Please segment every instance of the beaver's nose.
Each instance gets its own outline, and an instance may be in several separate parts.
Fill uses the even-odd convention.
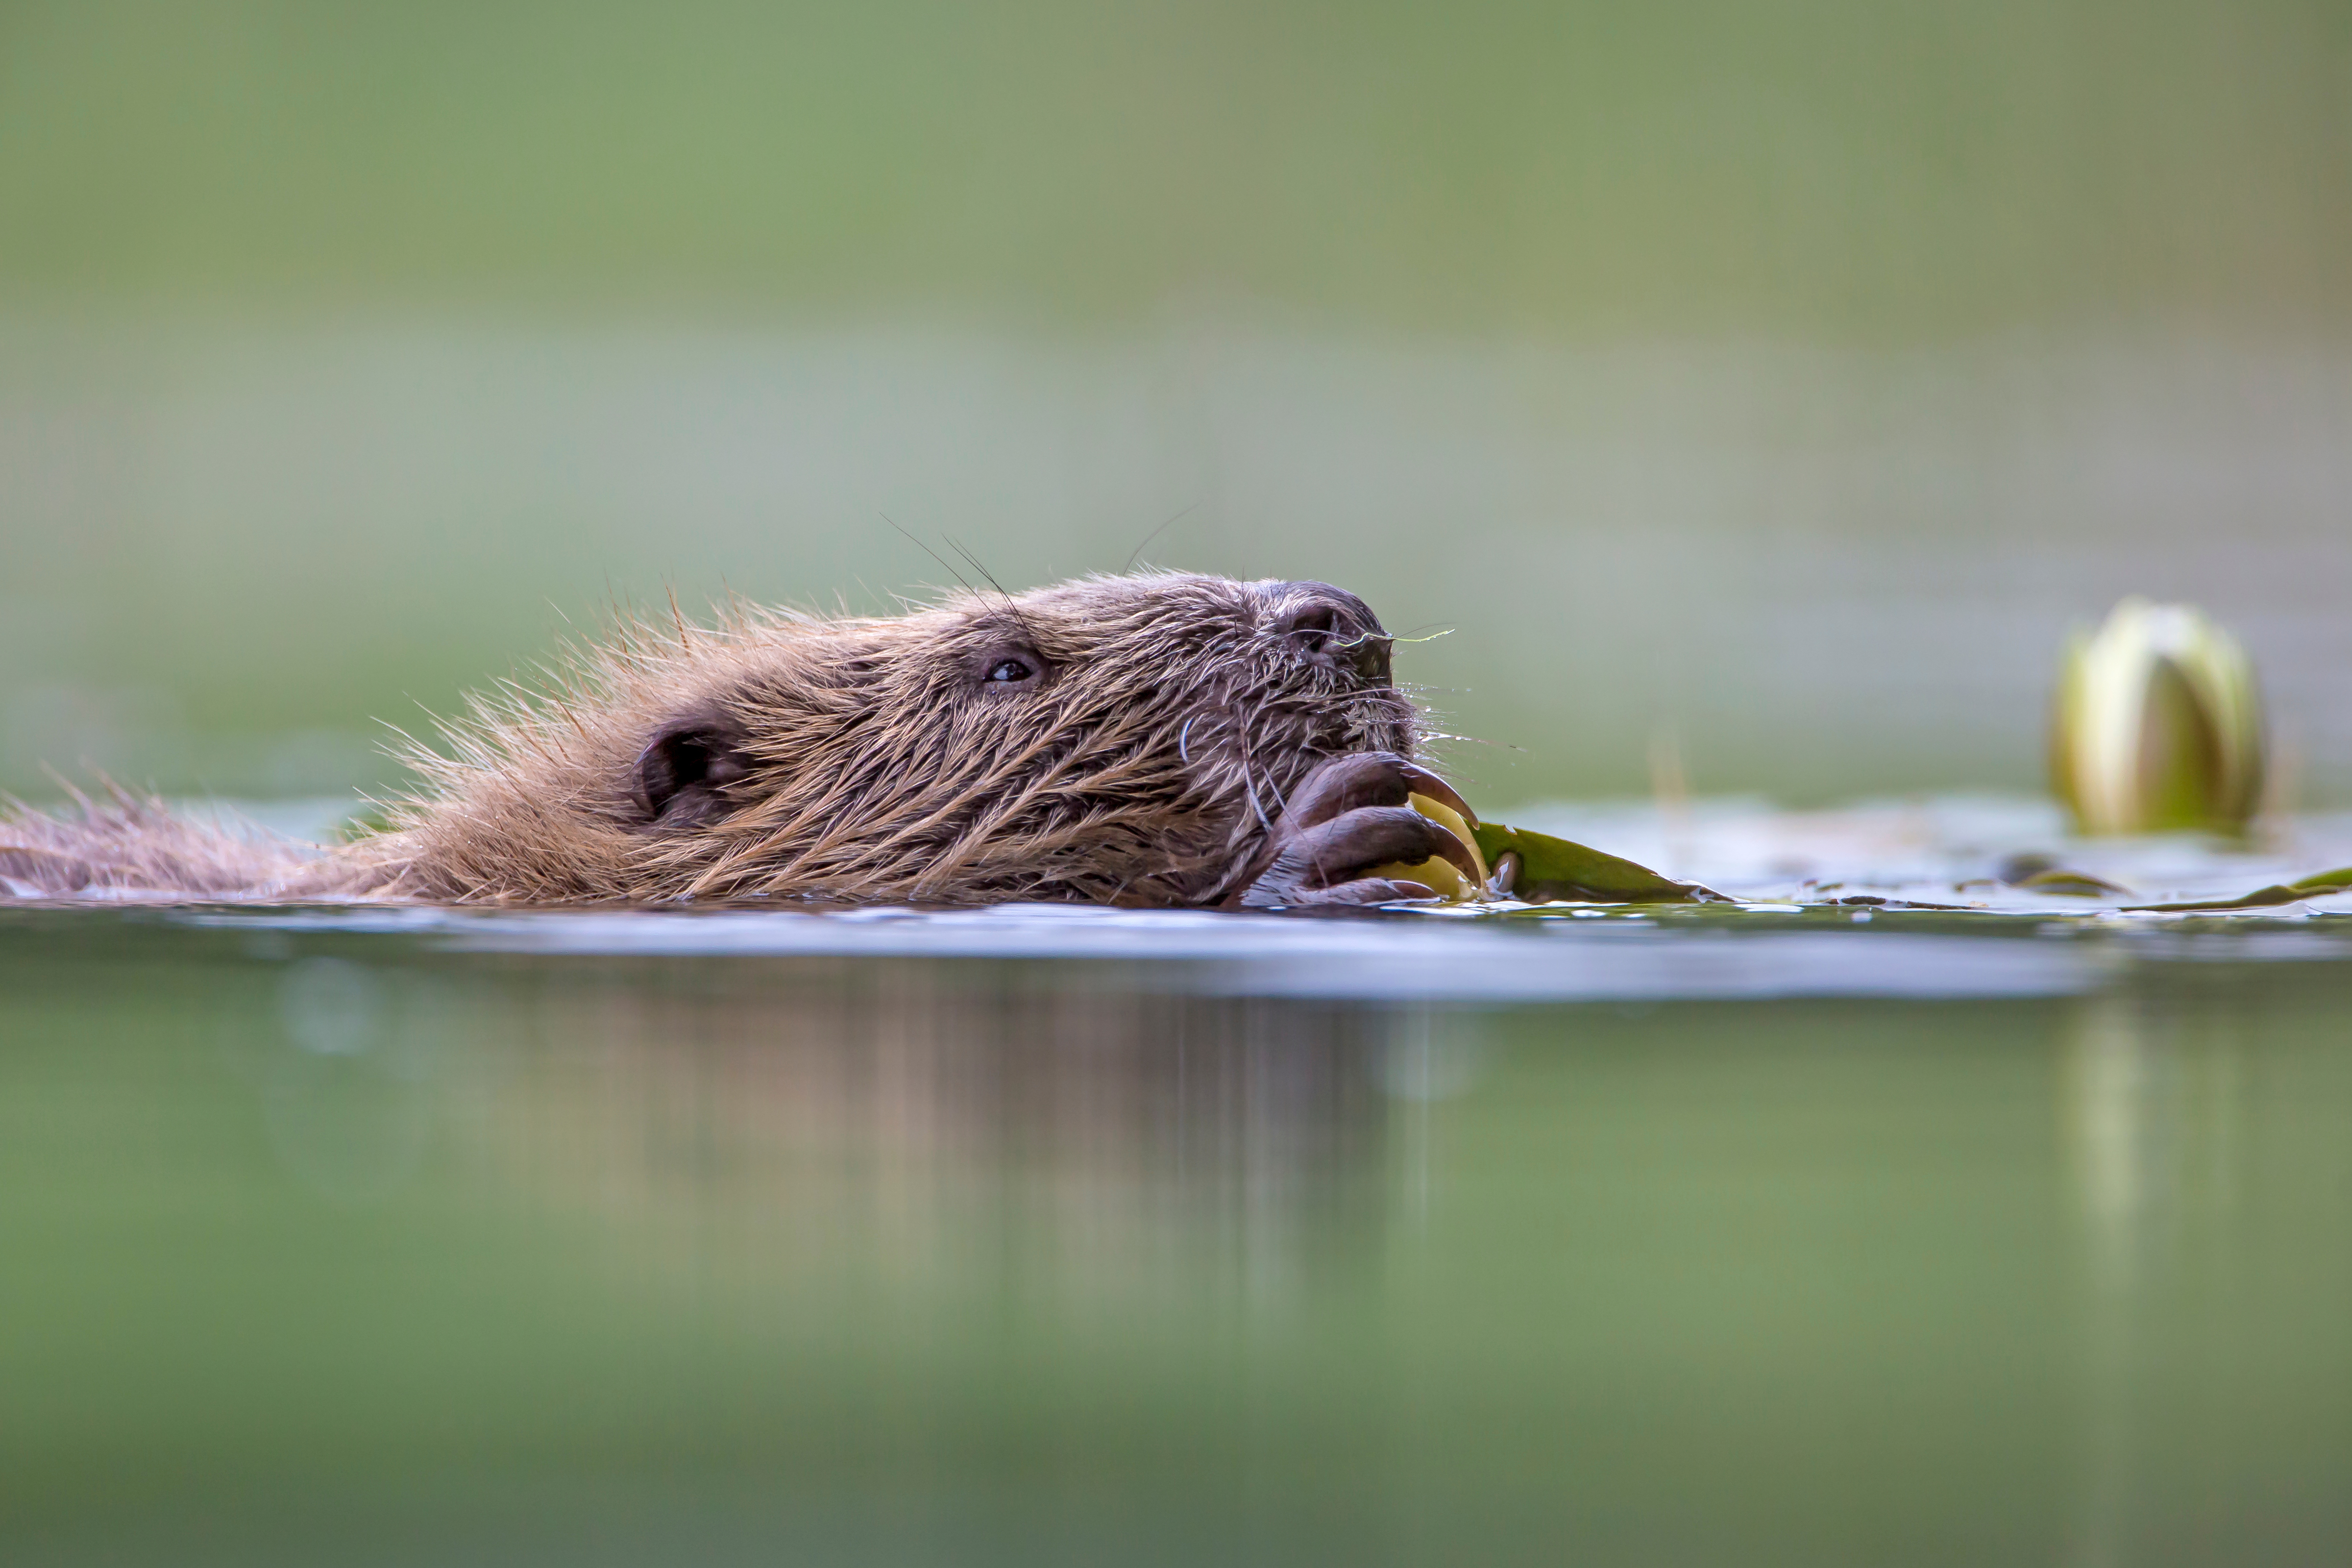
[[[1354,595],[1322,582],[1302,581],[1274,584],[1274,592],[1286,606],[1275,624],[1277,634],[1290,639],[1313,659],[1352,670],[1370,686],[1383,687],[1390,685],[1392,644],[1369,606]]]

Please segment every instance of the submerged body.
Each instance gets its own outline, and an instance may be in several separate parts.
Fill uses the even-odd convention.
[[[1390,640],[1362,601],[1326,584],[1151,574],[1079,580],[1014,595],[966,595],[898,617],[832,617],[740,609],[714,627],[633,626],[580,657],[547,692],[507,691],[448,730],[449,751],[410,755],[427,786],[393,807],[383,830],[331,848],[248,838],[175,819],[155,803],[120,794],[64,818],[20,811],[0,821],[0,891],[23,898],[369,899],[514,903],[798,897],[879,901],[1054,900],[1149,905],[1381,901],[1425,890],[1365,872],[1440,855],[1468,866],[1454,837],[1406,807],[1410,792],[1454,794],[1414,763],[1418,715],[1390,680]]]

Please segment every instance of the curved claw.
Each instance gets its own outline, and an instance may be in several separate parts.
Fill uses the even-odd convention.
[[[1475,829],[1480,825],[1478,816],[1464,798],[1442,777],[1416,764],[1407,763],[1405,767],[1412,792],[1437,800],[1456,811],[1469,826]]]
[[[1475,856],[1454,832],[1405,806],[1363,806],[1289,835],[1265,872],[1253,880],[1237,901],[1254,907],[1333,902],[1375,902],[1399,897],[1425,896],[1397,890],[1420,884],[1364,875],[1375,868],[1444,858],[1471,878],[1477,876]],[[1393,882],[1393,888],[1371,889],[1375,882]]]
[[[1404,806],[1367,806],[1351,811],[1302,833],[1277,861],[1277,867],[1295,855],[1312,869],[1316,882],[1327,887],[1349,879],[1343,873],[1373,866],[1396,863],[1413,864],[1440,857],[1475,879],[1479,871],[1473,852],[1452,830]]]
[[[1455,832],[1410,808],[1409,798],[1417,794],[1450,806],[1473,826],[1477,818],[1450,784],[1435,773],[1394,752],[1345,753],[1324,761],[1292,792],[1283,813],[1224,900],[1225,907],[1270,907],[1330,903],[1375,903],[1438,897],[1419,882],[1364,875],[1377,868],[1444,858],[1474,881],[1480,877],[1476,850]]]
[[[1404,902],[1441,902],[1442,895],[1419,881],[1390,879],[1360,879],[1323,889],[1310,901],[1315,904],[1366,906]]]
[[[1403,806],[1411,794],[1421,794],[1453,807],[1474,827],[1478,822],[1475,815],[1444,778],[1395,752],[1371,752],[1343,754],[1325,761],[1296,789],[1284,813],[1283,825],[1297,828],[1310,827],[1348,811],[1368,806]]]

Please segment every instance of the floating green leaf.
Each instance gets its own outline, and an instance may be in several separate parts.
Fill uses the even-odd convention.
[[[2128,893],[2128,889],[2091,875],[2058,868],[2052,868],[2037,871],[2015,880],[2011,885],[2031,891],[2063,896],[2098,898]]]
[[[1519,865],[1509,896],[1529,902],[1569,901],[1637,903],[1726,901],[1724,896],[1694,883],[1673,879],[1633,862],[1558,837],[1492,823],[1481,823],[1475,830],[1477,845],[1489,866],[1496,866],[1507,852],[1517,855]]]
[[[2136,911],[2175,912],[2272,907],[2352,889],[2352,866],[2304,878],[2289,884],[2273,884],[2235,899],[2180,901],[2127,907]]]

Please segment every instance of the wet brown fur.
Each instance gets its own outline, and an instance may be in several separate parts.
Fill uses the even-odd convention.
[[[155,802],[118,791],[59,818],[17,809],[0,820],[0,893],[23,897],[362,898],[503,903],[810,897],[858,900],[972,902],[1023,899],[1172,905],[1209,902],[1225,892],[1299,780],[1323,757],[1359,750],[1413,751],[1415,710],[1385,682],[1385,639],[1371,620],[1319,658],[1286,624],[1330,589],[1150,572],[1079,580],[1014,595],[961,593],[898,617],[825,616],[733,605],[712,626],[630,620],[604,644],[578,651],[543,690],[504,688],[445,731],[446,750],[407,752],[427,787],[392,806],[385,830],[327,850],[212,829],[174,819]],[[722,755],[705,784],[679,789],[660,812],[646,783],[671,779],[662,757]],[[1013,685],[984,679],[1005,658],[1037,665],[1037,679]],[[1349,647],[1375,640],[1381,649],[1379,679],[1350,664]]]

